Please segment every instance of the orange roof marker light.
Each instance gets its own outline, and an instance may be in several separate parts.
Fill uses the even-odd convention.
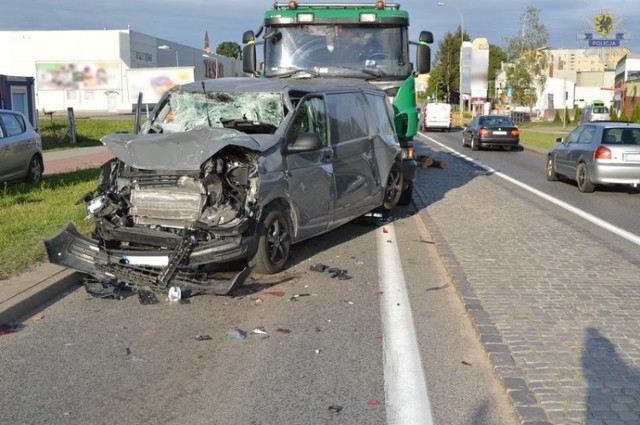
[[[290,9],[294,10],[298,8],[298,6],[297,2],[292,0],[293,1],[289,1],[288,5],[289,9]]]
[[[384,1],[379,1],[381,0],[377,1],[375,6],[377,9],[381,9],[381,10],[385,8],[385,4]]]

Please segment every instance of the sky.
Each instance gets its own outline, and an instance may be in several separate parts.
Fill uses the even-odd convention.
[[[0,30],[75,30],[128,29],[195,48],[202,47],[206,30],[213,51],[222,41],[234,41],[240,44],[244,30],[257,30],[265,11],[273,6],[273,0],[113,0],[98,2],[78,0],[3,0],[0,9]],[[546,25],[550,35],[548,48],[585,48],[585,42],[577,40],[577,35],[593,22],[593,16],[600,13],[612,14],[616,20],[622,18],[621,25],[631,39],[624,44],[633,53],[640,53],[640,0],[534,0],[530,1],[512,0],[460,0],[445,2],[446,6],[439,7],[436,0],[398,0],[402,8],[410,13],[410,39],[416,41],[421,30],[431,31],[434,36],[434,51],[447,32],[454,32],[461,23],[465,32],[472,38],[486,37],[489,43],[505,47],[505,39],[515,36],[521,29],[520,17],[529,5],[540,9],[540,21]],[[361,3],[375,0],[356,0]]]

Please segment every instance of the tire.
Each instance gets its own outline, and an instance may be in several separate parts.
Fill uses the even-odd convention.
[[[588,170],[585,163],[579,163],[576,173],[576,179],[579,191],[585,193],[592,193],[595,189],[595,185],[591,182],[588,174]]]
[[[413,181],[410,181],[406,189],[402,191],[398,205],[400,205],[405,206],[410,204],[412,200],[413,188]]]
[[[548,155],[547,158],[545,170],[546,177],[547,181],[558,181],[558,176],[556,172],[555,165],[555,164],[551,155]]]
[[[42,159],[39,155],[35,155],[30,161],[29,165],[25,179],[26,182],[31,184],[39,182],[41,180],[43,172],[43,164]]]
[[[464,134],[463,133],[462,140],[462,145],[463,147],[467,147],[468,146],[465,140]]]
[[[383,211],[387,213],[391,212],[399,203],[402,192],[403,179],[401,167],[395,162],[389,173],[386,186],[385,187],[384,197],[382,207]]]
[[[291,227],[287,211],[276,204],[268,206],[263,212],[258,227],[258,233],[259,237],[257,250],[255,256],[248,262],[255,272],[263,274],[274,274],[282,270],[289,258],[291,246]]]
[[[477,151],[479,150],[479,146],[477,142],[476,143],[476,139],[472,134],[471,139],[470,146],[473,151]]]

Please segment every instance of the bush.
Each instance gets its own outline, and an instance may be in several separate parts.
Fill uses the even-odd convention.
[[[635,104],[633,108],[631,119],[631,121],[635,123],[639,123],[640,121],[640,104]]]
[[[621,113],[619,119],[620,121],[627,122],[628,120],[628,118],[626,114],[625,107],[621,108]]]
[[[562,122],[559,111],[557,110],[556,109],[553,121],[555,123],[562,123]]]
[[[576,124],[579,122],[579,118],[581,114],[582,110],[581,108],[577,107],[574,112],[574,117],[572,122],[575,124]]]
[[[617,110],[613,108],[611,110],[610,116],[612,121],[618,121],[618,119]]]

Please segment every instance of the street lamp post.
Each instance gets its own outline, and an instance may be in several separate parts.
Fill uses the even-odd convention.
[[[459,86],[459,96],[460,120],[460,124],[463,125],[463,108],[464,106],[462,90],[462,49],[464,41],[464,20],[463,15],[459,8],[455,5],[443,2],[438,2],[437,5],[439,7],[451,6],[457,11],[460,17],[461,25],[461,36],[460,55]]]
[[[175,53],[176,67],[179,67],[179,55],[178,50],[167,45],[161,45],[157,47],[159,48],[157,49],[166,50],[174,50]]]

